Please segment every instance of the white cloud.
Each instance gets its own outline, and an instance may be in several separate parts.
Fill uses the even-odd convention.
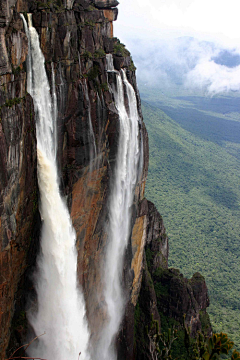
[[[157,40],[129,39],[129,47],[138,70],[137,73],[138,80],[152,86],[157,86],[161,88],[165,88],[169,86],[183,86],[189,89],[198,89],[213,93],[231,91],[240,91],[240,66],[230,67],[225,66],[221,53],[224,53],[224,48],[218,46],[212,42],[200,41],[194,38],[185,37],[169,40]],[[237,66],[240,60],[240,54],[235,50],[227,50],[229,66],[233,66],[230,60],[237,56]],[[219,63],[215,63],[214,60]]]
[[[240,66],[233,68],[229,68],[225,66],[217,64],[213,61],[201,61],[195,68],[188,73],[186,77],[186,81],[185,85],[188,87],[207,89],[208,92],[212,94],[221,92],[236,91],[240,91]]]
[[[240,4],[239,0],[151,0],[120,0],[119,11],[119,19],[116,24],[115,31],[118,37],[124,36],[124,39],[133,34],[146,38],[160,37],[179,36],[196,36],[198,33],[198,38],[207,39],[216,39],[225,45],[229,43],[229,46],[240,45],[240,24],[239,20]]]
[[[216,64],[212,59],[218,55],[222,49],[228,49],[232,53],[240,54],[240,23],[239,19],[240,5],[240,0],[130,0],[119,0],[119,18],[115,25],[115,33],[127,46],[131,52],[138,68],[138,78],[149,83],[169,85],[176,83],[191,87],[198,87],[206,89],[212,93],[233,90],[240,91],[240,79],[239,68],[229,68],[223,65]],[[196,38],[190,40],[189,36]]]

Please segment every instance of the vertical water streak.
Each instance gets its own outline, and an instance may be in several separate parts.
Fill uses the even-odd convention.
[[[23,21],[25,32],[27,36],[28,42],[28,49],[27,64],[27,90],[29,94],[32,94],[32,68],[30,52],[31,50],[30,37],[27,23],[23,14],[20,14],[21,17]]]
[[[91,104],[89,99],[87,83],[86,80],[84,82],[83,89],[87,104],[88,118],[89,129],[88,136],[90,152],[90,172],[91,172],[93,164],[93,161],[97,154],[96,144],[95,137],[92,124],[91,111]]]
[[[107,55],[108,70],[116,73],[116,84],[111,86],[114,97],[116,107],[119,115],[120,127],[118,150],[113,183],[111,193],[108,233],[108,237],[109,241],[107,251],[105,269],[105,300],[107,304],[108,312],[108,321],[103,331],[98,350],[102,360],[116,360],[116,353],[114,345],[116,335],[119,329],[123,314],[126,301],[122,285],[123,263],[124,254],[127,246],[131,229],[131,209],[133,202],[138,173],[139,157],[139,119],[135,93],[132,87],[128,81],[123,70],[119,73],[114,69],[111,55]],[[124,95],[124,86],[125,88],[127,97],[128,109],[126,109]]]
[[[69,9],[67,10],[72,10],[72,8],[74,0],[66,0],[65,3],[65,8]]]
[[[106,63],[107,67],[107,71],[115,71],[113,63],[113,59],[112,54],[106,54],[106,59],[107,65]]]
[[[47,333],[40,338],[37,345],[30,349],[29,356],[45,358],[49,360],[77,360],[81,351],[81,360],[88,359],[87,349],[89,337],[85,316],[85,307],[83,297],[78,288],[77,281],[77,254],[75,246],[76,237],[67,207],[60,195],[58,181],[56,158],[56,149],[57,145],[56,136],[56,113],[55,82],[53,76],[53,102],[50,93],[50,89],[45,69],[44,58],[40,48],[38,34],[29,20],[29,29],[24,18],[25,29],[29,40],[29,51],[28,72],[32,74],[27,79],[33,83],[27,84],[33,98],[36,117],[38,170],[38,180],[41,199],[40,211],[43,223],[41,237],[41,253],[38,259],[38,270],[35,276],[38,305],[37,312],[29,314],[29,320],[36,334]]]
[[[52,75],[52,95],[53,101],[52,112],[53,126],[53,130],[54,146],[55,144],[54,148],[55,158],[57,155],[57,100],[55,82],[55,76],[54,67],[53,63],[51,63]]]

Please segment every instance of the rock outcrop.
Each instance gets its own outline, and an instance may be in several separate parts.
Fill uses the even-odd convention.
[[[92,343],[96,342],[106,315],[105,302],[102,296],[102,275],[107,239],[105,225],[108,221],[108,209],[111,181],[115,165],[119,134],[119,119],[108,84],[111,80],[106,71],[106,53],[113,53],[114,67],[118,70],[125,67],[127,77],[136,92],[140,119],[141,115],[140,99],[136,85],[135,70],[130,54],[117,38],[113,38],[113,22],[117,17],[117,0],[8,0],[2,0],[0,14],[0,48],[1,52],[0,65],[0,241],[1,248],[0,257],[0,331],[0,355],[2,359],[22,342],[26,332],[26,313],[28,296],[32,291],[31,275],[36,262],[41,224],[38,208],[38,194],[36,160],[35,118],[32,100],[27,91],[26,61],[28,50],[28,44],[20,14],[32,13],[32,22],[39,35],[41,48],[45,57],[47,74],[52,87],[52,73],[54,71],[58,106],[58,162],[62,193],[66,197],[77,237],[78,263],[78,277],[84,291]],[[118,359],[130,359],[137,355],[134,346],[134,324],[137,309],[144,307],[148,318],[152,313],[160,324],[161,310],[164,315],[180,319],[185,308],[189,311],[189,321],[199,325],[198,314],[208,306],[207,297],[202,293],[207,289],[198,275],[188,282],[172,270],[167,270],[168,252],[168,241],[161,218],[153,204],[143,198],[148,166],[148,136],[142,120],[140,128],[143,158],[132,211],[132,230],[125,256],[123,273],[127,304],[125,314],[117,341]],[[156,281],[169,289],[170,303],[161,308],[158,294],[152,285]],[[182,302],[178,313],[174,310]]]
[[[177,330],[178,336],[177,340],[173,344],[173,354],[174,358],[183,357],[188,358],[188,354],[186,348],[184,339],[185,337],[185,328],[191,337],[195,337],[198,331],[203,333],[208,336],[211,335],[211,324],[206,310],[209,305],[209,301],[207,287],[204,278],[199,273],[195,273],[190,280],[183,277],[179,270],[172,268],[168,268],[167,264],[168,254],[168,242],[162,220],[152,203],[148,204],[151,211],[149,217],[153,222],[150,227],[150,239],[145,246],[143,264],[143,279],[141,283],[141,289],[135,309],[135,317],[134,324],[135,328],[134,337],[134,352],[133,359],[152,359],[150,352],[151,342],[151,337],[149,337],[149,331],[153,320],[157,320],[162,333],[168,333],[169,328]],[[151,233],[154,228],[155,233]]]

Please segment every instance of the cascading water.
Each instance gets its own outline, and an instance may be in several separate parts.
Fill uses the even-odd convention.
[[[131,219],[131,209],[133,202],[135,189],[137,181],[140,155],[139,142],[139,118],[135,93],[126,76],[125,72],[122,69],[120,73],[114,70],[112,56],[108,53],[107,60],[108,72],[112,72],[116,74],[116,85],[112,85],[112,90],[117,110],[119,114],[120,126],[120,132],[117,159],[115,167],[114,181],[112,185],[112,191],[110,203],[110,210],[108,233],[109,244],[107,250],[105,269],[105,299],[108,310],[108,319],[107,324],[102,332],[98,350],[99,355],[102,360],[112,360],[116,359],[116,353],[114,345],[115,337],[119,329],[124,310],[125,302],[125,298],[122,286],[123,263],[124,253],[126,249],[131,229],[130,223]],[[127,95],[128,110],[126,109],[124,95],[124,87]]]
[[[88,359],[87,349],[89,337],[88,329],[85,319],[85,308],[84,301],[77,284],[77,255],[75,245],[76,238],[67,207],[60,195],[56,161],[56,112],[55,89],[53,89],[53,103],[51,98],[49,85],[44,66],[44,57],[40,48],[38,35],[29,18],[29,29],[23,15],[22,17],[29,43],[28,76],[28,91],[33,97],[36,116],[38,171],[38,180],[41,198],[40,212],[43,222],[41,238],[41,254],[38,259],[38,271],[35,275],[38,304],[37,312],[30,314],[29,320],[36,334],[47,333],[39,338],[38,345],[30,350],[30,356],[45,358],[49,360],[77,360],[81,351],[81,359]]]

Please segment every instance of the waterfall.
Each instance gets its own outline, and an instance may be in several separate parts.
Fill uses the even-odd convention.
[[[28,68],[28,90],[33,98],[36,117],[38,176],[38,180],[41,200],[40,211],[43,223],[41,234],[41,253],[38,258],[38,270],[35,275],[36,288],[38,304],[37,311],[29,315],[29,320],[36,334],[40,335],[45,331],[45,335],[39,338],[38,344],[29,351],[29,356],[45,358],[49,360],[77,360],[81,351],[81,360],[88,359],[87,349],[89,337],[88,329],[85,319],[85,309],[84,300],[77,283],[77,254],[75,246],[76,237],[67,207],[60,194],[56,160],[57,139],[56,132],[56,100],[54,74],[53,75],[53,101],[50,94],[50,89],[45,69],[44,58],[40,48],[38,35],[29,18],[29,29],[23,15],[22,17],[29,43]]]
[[[112,54],[106,54],[106,55],[107,71],[111,72],[116,70],[114,70],[113,59]]]
[[[112,184],[110,204],[109,209],[108,244],[105,267],[105,300],[107,305],[108,313],[107,323],[101,334],[101,339],[98,348],[98,352],[102,360],[116,360],[116,353],[114,345],[116,335],[119,329],[123,315],[126,302],[122,286],[123,264],[124,255],[128,242],[131,230],[131,210],[133,203],[135,189],[137,181],[140,154],[139,141],[139,119],[136,98],[134,90],[128,81],[126,76],[125,71],[117,72],[113,66],[112,56],[108,53],[107,58],[107,70],[116,76],[116,84],[111,87],[119,117],[120,125],[119,143],[113,183]],[[124,88],[126,94],[128,107],[126,109],[124,94]]]
[[[54,149],[54,153],[57,154],[57,100],[55,82],[55,75],[53,63],[51,63],[52,75],[52,99],[53,97],[52,106],[52,112],[53,132],[54,140],[53,138]]]

